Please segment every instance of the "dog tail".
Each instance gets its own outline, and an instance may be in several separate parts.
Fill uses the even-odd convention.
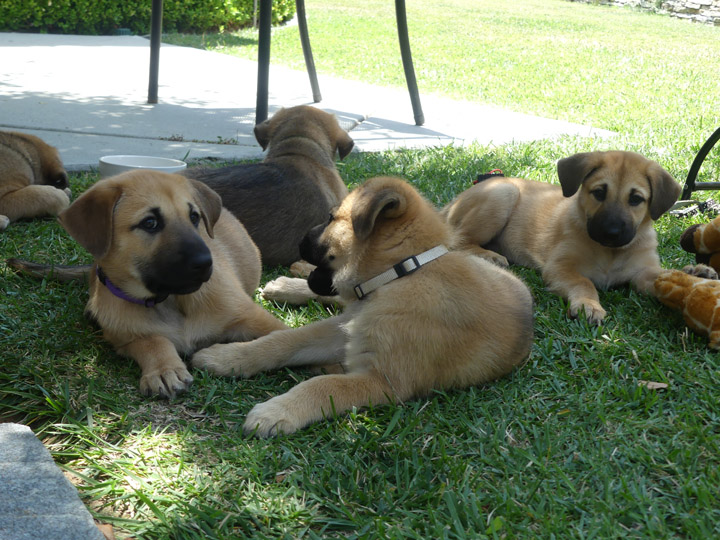
[[[20,273],[38,278],[49,278],[63,282],[83,280],[87,279],[92,269],[92,265],[80,265],[76,266],[60,265],[49,265],[41,264],[14,258],[6,260],[7,266]]]

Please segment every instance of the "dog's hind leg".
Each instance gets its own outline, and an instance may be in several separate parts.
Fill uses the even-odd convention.
[[[52,186],[42,185],[31,185],[5,194],[0,200],[0,214],[4,215],[12,222],[22,218],[33,218],[48,215],[56,215],[70,205],[69,191],[58,189]]]
[[[288,327],[273,315],[248,298],[247,301],[238,306],[238,310],[234,320],[225,330],[223,338],[226,341],[245,341],[255,339],[269,334],[277,330],[286,330]]]
[[[508,260],[502,255],[484,247],[489,244],[500,235],[507,224],[516,205],[519,195],[519,190],[515,185],[491,180],[476,185],[462,194],[441,212],[444,217],[453,230],[453,241],[450,249],[469,251],[501,266],[508,267]]]
[[[372,368],[368,372],[339,375],[325,375],[314,377],[299,384],[286,393],[254,406],[244,423],[243,430],[246,434],[253,434],[259,437],[271,437],[283,433],[287,434],[292,433],[316,421],[342,413],[354,407],[365,407],[371,405],[380,405],[388,403],[392,397],[392,391],[384,377]]]

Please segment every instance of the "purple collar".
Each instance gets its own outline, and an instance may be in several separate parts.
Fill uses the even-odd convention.
[[[141,299],[130,296],[112,283],[100,267],[98,265],[97,270],[97,275],[98,279],[112,294],[121,299],[135,304],[142,305],[148,308],[153,307],[165,299],[156,297],[155,298]]]

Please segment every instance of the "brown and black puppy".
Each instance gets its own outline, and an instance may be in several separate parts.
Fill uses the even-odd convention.
[[[452,233],[433,206],[401,179],[380,177],[369,180],[348,195],[327,224],[314,232],[308,240],[306,254],[317,267],[308,282],[321,293],[334,288],[347,304],[343,314],[298,328],[280,331],[250,342],[216,345],[194,353],[192,364],[222,375],[249,377],[261,371],[287,366],[340,364],[343,373],[316,376],[251,409],[243,430],[263,437],[291,433],[315,421],[349,409],[411,399],[428,394],[433,389],[462,388],[490,381],[508,373],[528,356],[533,336],[533,302],[528,288],[512,274],[465,251],[448,252],[445,246],[451,242]]]
[[[220,197],[205,185],[178,175],[140,170],[125,173],[99,181],[79,197],[59,218],[68,233],[93,255],[95,265],[90,275],[90,295],[85,311],[102,328],[104,338],[113,345],[118,353],[133,358],[141,368],[140,390],[143,394],[171,397],[187,388],[193,379],[180,356],[213,343],[253,339],[287,327],[251,299],[259,283],[261,272],[259,252],[240,222],[221,206]],[[19,261],[14,261],[13,267],[25,268]]]
[[[326,221],[330,210],[338,206],[348,191],[337,171],[335,164],[336,151],[343,159],[352,149],[354,144],[348,133],[341,128],[335,116],[311,106],[298,106],[280,110],[269,119],[255,127],[255,137],[267,154],[262,163],[236,165],[220,168],[193,168],[185,170],[184,175],[204,182],[221,195],[224,205],[241,221],[260,250],[263,264],[267,266],[283,265],[288,266],[299,259],[298,245],[307,232],[314,226]]]
[[[68,177],[56,149],[35,136],[17,132],[0,131],[0,231],[4,230],[9,223],[24,218],[31,218],[49,215],[56,215],[70,204],[70,191],[68,187]]]
[[[548,288],[569,302],[569,315],[575,317],[583,310],[589,322],[599,325],[606,315],[596,290],[631,283],[641,292],[652,293],[655,279],[661,271],[653,222],[672,206],[680,194],[680,185],[657,163],[633,152],[610,151],[577,154],[559,161],[557,167],[560,186],[515,178],[494,178],[482,181],[464,192],[443,210],[444,217],[458,235],[454,248],[468,249],[503,266],[512,263],[539,269]]]

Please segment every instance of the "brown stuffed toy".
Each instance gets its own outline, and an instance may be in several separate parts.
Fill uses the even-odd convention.
[[[713,268],[716,272],[720,272],[720,215],[708,223],[694,225],[685,230],[681,237],[680,242],[681,247],[687,252],[694,253],[698,264],[707,265]]]
[[[717,275],[711,268],[703,265],[692,267],[687,267],[682,270],[667,270],[660,274],[655,282],[655,295],[665,305],[682,311],[686,325],[693,330],[709,338],[709,347],[720,351],[720,280],[701,277],[710,273]]]

